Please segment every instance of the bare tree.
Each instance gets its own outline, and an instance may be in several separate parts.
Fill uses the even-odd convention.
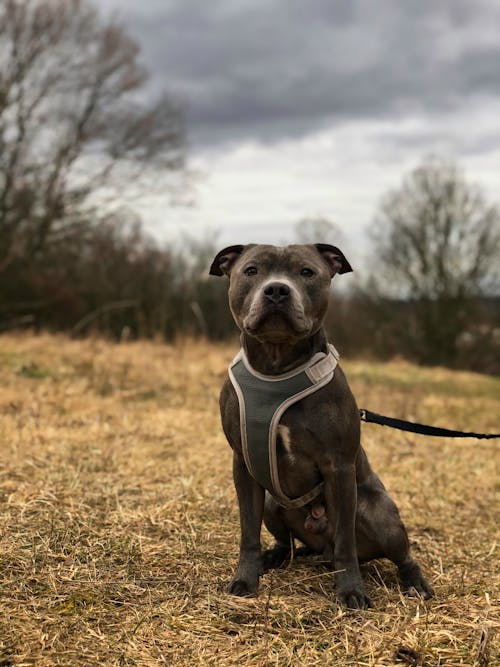
[[[342,234],[338,226],[333,222],[327,218],[322,216],[306,217],[298,221],[294,226],[294,242],[307,244],[321,242],[339,242],[342,238]]]
[[[479,296],[499,291],[500,245],[500,214],[497,208],[487,203],[479,188],[468,183],[456,165],[430,157],[408,175],[399,189],[388,193],[382,202],[374,223],[372,235],[374,240],[376,264],[375,274],[377,286],[383,295],[411,302],[411,321],[405,325],[405,335],[412,343],[416,353],[422,361],[432,363],[449,363],[455,356],[458,335],[471,323],[473,299]]]
[[[15,263],[29,263],[49,245],[88,225],[99,200],[95,195],[106,192],[117,183],[117,174],[130,180],[146,165],[171,172],[183,170],[183,150],[182,114],[169,97],[163,96],[154,103],[141,102],[138,93],[148,74],[138,62],[139,47],[116,22],[103,22],[94,6],[85,0],[3,0],[0,7],[0,272]]]

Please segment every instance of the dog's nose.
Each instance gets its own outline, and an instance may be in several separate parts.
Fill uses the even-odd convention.
[[[275,282],[271,283],[264,288],[264,294],[267,299],[276,304],[285,302],[289,299],[290,295],[290,290],[289,286],[283,283]]]

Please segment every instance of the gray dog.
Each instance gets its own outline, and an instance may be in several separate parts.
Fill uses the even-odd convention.
[[[410,556],[408,537],[397,508],[378,477],[372,470],[360,442],[360,420],[357,405],[337,360],[336,350],[327,342],[322,325],[329,301],[330,283],[334,275],[353,271],[339,248],[326,244],[278,246],[265,245],[237,245],[226,248],[217,254],[209,270],[212,275],[229,275],[229,303],[234,318],[242,333],[242,349],[234,361],[221,392],[220,405],[224,432],[233,450],[233,472],[240,513],[241,535],[239,564],[227,591],[240,596],[256,593],[261,572],[286,562],[290,556],[294,537],[305,545],[302,551],[321,554],[335,566],[337,592],[342,604],[351,608],[367,608],[372,604],[364,589],[358,562],[385,556],[396,563],[404,590],[428,598],[433,594],[416,561]],[[275,547],[263,552],[260,541],[262,519],[277,541]]]

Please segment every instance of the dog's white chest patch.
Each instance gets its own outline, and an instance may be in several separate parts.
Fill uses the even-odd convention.
[[[294,455],[292,451],[292,443],[290,429],[289,427],[282,424],[278,425],[278,434],[281,438],[287,457],[290,463],[294,463],[295,459]]]

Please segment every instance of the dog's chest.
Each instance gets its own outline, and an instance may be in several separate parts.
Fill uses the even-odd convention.
[[[314,444],[310,442],[307,436],[302,428],[281,423],[278,427],[277,448],[278,468],[283,491],[294,498],[306,492],[320,481],[320,475],[315,460]]]

